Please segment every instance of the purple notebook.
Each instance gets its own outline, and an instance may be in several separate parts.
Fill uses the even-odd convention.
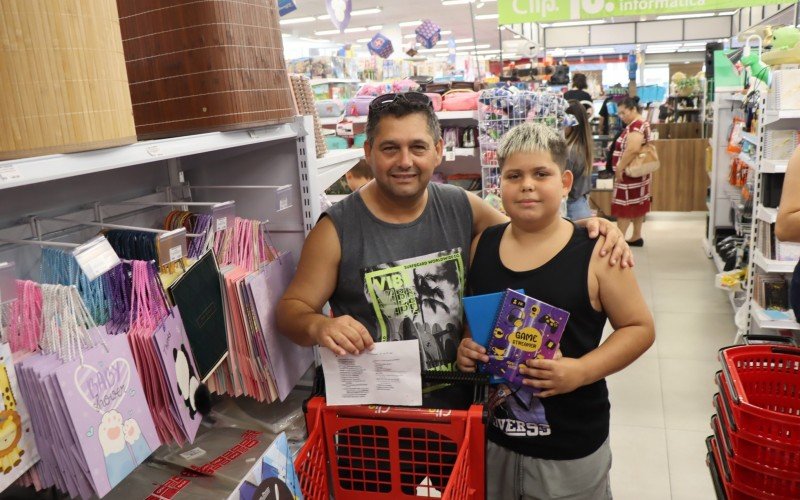
[[[486,371],[504,379],[515,386],[521,385],[524,378],[519,372],[519,365],[532,358],[552,359],[555,355],[561,338],[569,318],[569,312],[510,289],[507,289],[501,302],[497,319],[488,344],[489,361],[486,366]]]

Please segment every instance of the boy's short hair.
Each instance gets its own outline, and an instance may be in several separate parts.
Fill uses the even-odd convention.
[[[441,139],[441,128],[436,114],[432,107],[428,104],[408,99],[399,98],[374,110],[370,108],[366,129],[367,142],[372,145],[377,134],[377,130],[381,119],[386,116],[392,116],[396,118],[402,118],[409,115],[417,113],[422,114],[426,119],[429,132],[435,144]]]
[[[350,174],[356,177],[365,179],[370,180],[374,178],[373,173],[371,169],[367,163],[366,159],[362,158],[358,163],[349,170]]]
[[[499,168],[502,169],[506,160],[515,153],[549,152],[553,161],[557,164],[563,173],[566,166],[567,156],[567,142],[558,131],[542,123],[526,122],[511,129],[502,139],[498,147],[497,153]]]

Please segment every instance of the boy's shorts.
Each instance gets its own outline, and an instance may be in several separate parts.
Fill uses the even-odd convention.
[[[486,458],[487,466],[487,499],[498,500],[543,500],[558,499],[581,500],[611,500],[611,494],[609,473],[611,465],[611,451],[608,438],[596,451],[584,458],[573,460],[547,460],[528,457],[514,452],[492,442],[487,442]]]

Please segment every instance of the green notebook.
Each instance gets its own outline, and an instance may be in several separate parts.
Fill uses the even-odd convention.
[[[204,382],[226,357],[228,353],[228,347],[219,271],[213,251],[208,251],[177,280],[168,289],[173,302],[179,309],[201,379]]]

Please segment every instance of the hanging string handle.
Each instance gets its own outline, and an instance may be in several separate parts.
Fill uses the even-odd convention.
[[[41,338],[43,322],[42,309],[42,293],[39,284],[32,281],[22,280],[17,280],[16,283],[18,299],[11,304],[8,331],[8,341],[12,352],[28,351],[32,352],[36,350]]]

